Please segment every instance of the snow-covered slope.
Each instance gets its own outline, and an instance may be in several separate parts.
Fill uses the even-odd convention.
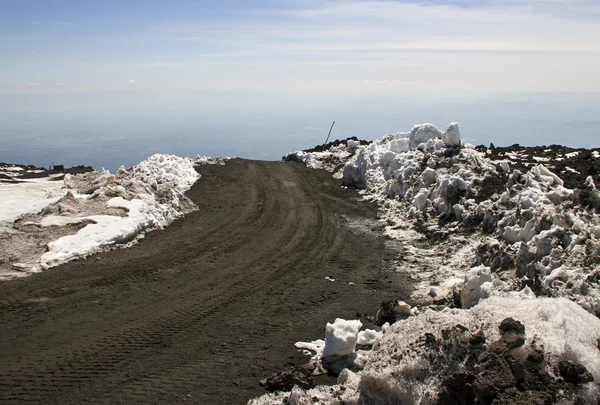
[[[62,181],[54,181],[48,177],[41,179],[34,179],[25,181],[8,183],[0,182],[0,219],[0,223],[14,220],[27,213],[39,211],[50,203],[58,201],[65,193],[63,189],[64,185]]]
[[[600,345],[600,220],[598,216],[600,194],[591,175],[575,189],[566,188],[563,180],[549,169],[553,162],[551,158],[534,156],[525,164],[520,164],[516,151],[503,159],[461,142],[458,124],[453,123],[443,132],[431,124],[417,125],[409,132],[386,135],[369,145],[308,154],[300,152],[292,153],[311,167],[332,168],[322,163],[330,155],[348,159],[343,169],[335,168],[345,186],[358,188],[365,198],[380,203],[380,220],[385,222],[387,235],[402,242],[403,251],[398,260],[397,271],[413,279],[416,288],[411,297],[415,307],[397,315],[399,321],[386,331],[367,358],[363,370],[343,371],[336,387],[319,387],[306,391],[296,388],[292,393],[268,395],[249,403],[309,404],[315,402],[357,404],[397,404],[510,403],[596,403],[600,398]],[[519,331],[502,332],[510,324]],[[575,158],[578,153],[565,154],[562,159]]]
[[[175,219],[197,208],[184,194],[199,178],[192,159],[170,155],[156,154],[127,170],[122,167],[115,176],[105,170],[65,176],[64,182],[49,182],[45,180],[1,186],[14,190],[20,187],[31,187],[36,184],[54,184],[52,197],[40,201],[30,209],[13,212],[8,220],[3,222],[2,252],[0,256],[0,278],[20,277],[38,271],[121,244],[133,242],[147,230],[167,226]],[[26,201],[31,195],[28,189],[19,195]]]

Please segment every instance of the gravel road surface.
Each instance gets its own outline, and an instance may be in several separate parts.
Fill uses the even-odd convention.
[[[325,323],[338,317],[359,318],[368,326],[365,315],[374,315],[382,300],[408,295],[407,286],[392,269],[400,248],[381,237],[375,206],[359,201],[357,192],[345,189],[327,172],[308,169],[299,164],[234,159],[224,166],[210,165],[198,167],[202,177],[187,194],[201,208],[163,230],[150,233],[134,247],[102,253],[24,279],[0,282],[0,403],[74,404],[89,403],[111,404],[154,403],[243,404],[249,399],[265,392],[258,380],[306,360],[293,345],[296,341],[324,338]]]

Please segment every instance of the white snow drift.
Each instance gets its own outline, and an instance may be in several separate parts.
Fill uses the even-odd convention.
[[[335,155],[339,160],[347,156],[348,161],[343,170],[343,183],[363,190],[365,198],[379,202],[384,210],[381,216],[387,223],[388,235],[403,242],[407,260],[401,264],[399,271],[409,272],[416,282],[415,299],[422,299],[428,296],[432,288],[436,288],[436,299],[451,292],[453,286],[446,283],[450,279],[462,279],[464,273],[477,264],[477,250],[483,245],[498,247],[499,251],[513,259],[515,268],[512,276],[502,274],[509,288],[520,288],[527,279],[537,285],[536,292],[548,296],[562,296],[570,298],[592,313],[600,315],[600,295],[597,282],[590,281],[600,270],[600,218],[597,213],[580,205],[576,192],[564,187],[563,181],[543,164],[534,165],[526,174],[514,169],[506,162],[495,163],[468,144],[461,143],[458,123],[452,123],[443,133],[431,124],[416,125],[410,132],[385,135],[369,145],[344,148],[343,144],[324,153],[295,153],[311,166],[329,168],[323,162],[323,156]],[[442,236],[440,243],[429,243],[429,248],[423,248],[424,243],[414,243],[423,237],[423,233],[414,229],[414,223]],[[587,192],[600,206],[600,193],[590,176],[587,182]],[[467,241],[458,231],[464,223],[476,225]],[[493,183],[493,179],[502,179],[503,187],[489,191],[484,189],[486,182]]]
[[[43,179],[27,180],[17,183],[0,183],[0,223],[8,221],[14,221],[24,214],[34,212],[38,212],[49,204],[57,201],[66,194],[63,188],[64,185],[62,181],[51,181],[48,177]]]
[[[54,184],[55,196],[44,200],[31,209],[18,226],[9,223],[5,230],[10,233],[9,238],[23,232],[19,227],[26,226],[40,229],[79,224],[80,229],[75,233],[63,236],[47,244],[47,252],[37,257],[20,257],[14,260],[15,252],[11,254],[14,271],[4,271],[0,277],[7,278],[24,275],[44,269],[121,244],[133,241],[149,229],[165,227],[175,219],[197,208],[184,194],[200,177],[195,169],[193,160],[172,155],[155,154],[126,171],[123,167],[114,175],[104,170],[75,175],[66,175],[61,190]],[[12,211],[11,219],[21,216],[24,212]],[[30,194],[21,194],[21,198],[28,199]],[[52,183],[39,181],[38,184]],[[18,183],[9,187],[19,187]]]
[[[318,154],[295,153],[308,166],[332,170],[325,162],[333,155],[348,162],[342,171],[344,184],[362,189],[365,198],[378,202],[382,209],[380,218],[387,223],[387,235],[402,241],[403,249],[398,270],[413,278],[417,288],[413,298],[425,304],[458,290],[463,309],[410,311],[410,316],[385,329],[359,372],[342,371],[336,386],[271,394],[252,400],[249,404],[309,404],[317,402],[347,404],[435,404],[444,378],[465,368],[466,360],[461,351],[420,344],[426,334],[443,340],[442,331],[461,325],[455,337],[457,343],[482,331],[487,342],[499,339],[498,325],[509,316],[525,325],[527,338],[524,348],[541,348],[545,357],[545,371],[556,377],[558,361],[570,360],[582,365],[592,374],[595,382],[576,386],[571,393],[562,392],[561,403],[572,403],[575,396],[596,403],[600,398],[598,383],[600,379],[600,296],[596,274],[600,271],[600,220],[596,212],[579,204],[576,191],[565,188],[561,179],[542,164],[533,165],[527,173],[515,172],[508,161],[492,162],[482,153],[461,141],[458,125],[453,122],[444,133],[430,124],[416,126],[410,132],[387,135],[364,147],[354,148],[351,154],[343,146]],[[505,182],[500,190],[484,191],[485,182],[494,177]],[[600,194],[592,179],[587,179],[587,191],[590,198],[600,202]],[[489,266],[482,265],[485,250],[492,252]],[[469,238],[461,235],[462,224],[471,226]],[[317,341],[313,348],[322,348],[322,341]],[[439,236],[432,240],[425,232]],[[535,287],[537,295],[526,284]],[[490,267],[497,266],[497,275]]]

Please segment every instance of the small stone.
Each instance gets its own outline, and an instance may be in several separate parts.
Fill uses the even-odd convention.
[[[520,322],[510,317],[509,318],[505,318],[501,323],[499,328],[501,332],[507,332],[511,331],[523,334],[525,333],[525,326]]]
[[[393,310],[393,312],[399,315],[404,316],[410,316],[411,314],[411,306],[403,301],[398,301],[395,306]]]
[[[589,371],[582,365],[574,362],[570,360],[562,360],[558,365],[559,371],[562,377],[568,382],[575,384],[583,384],[591,382],[595,379],[593,377]]]
[[[534,364],[539,364],[543,362],[544,358],[543,353],[537,349],[533,349],[528,355],[526,359],[527,362]]]

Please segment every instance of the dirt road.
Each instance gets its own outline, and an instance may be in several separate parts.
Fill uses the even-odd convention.
[[[337,317],[353,318],[375,313],[380,301],[407,293],[390,265],[398,252],[386,245],[385,239],[377,237],[376,207],[358,201],[356,191],[342,189],[329,173],[309,169],[297,164],[234,160],[223,166],[201,166],[202,178],[187,194],[201,208],[163,230],[149,233],[137,246],[96,255],[23,279],[0,283],[0,403],[78,404],[160,403],[243,404],[250,398],[263,393],[259,380],[294,363],[301,363],[304,357],[292,346],[296,341],[323,338],[325,323]]]

